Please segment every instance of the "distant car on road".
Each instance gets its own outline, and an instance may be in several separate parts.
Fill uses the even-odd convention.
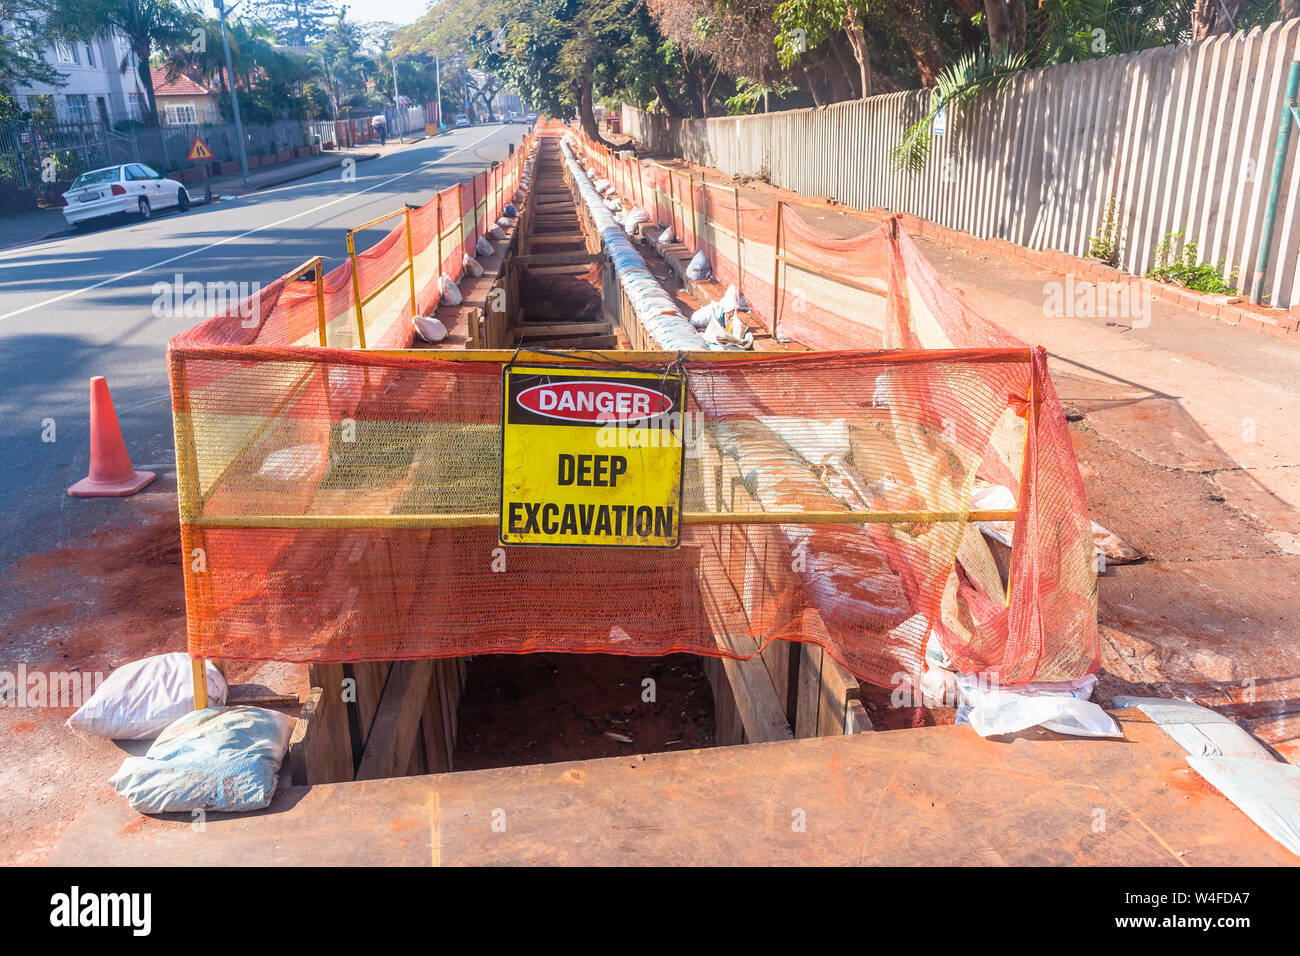
[[[470,124],[468,116],[465,114],[456,114],[454,120],[454,124],[456,128],[464,127],[468,127]]]
[[[69,226],[77,228],[94,219],[123,213],[136,215],[143,220],[149,219],[156,210],[174,206],[182,211],[189,209],[191,201],[187,191],[179,182],[165,178],[148,166],[134,163],[96,169],[81,174],[62,197],[63,214]]]
[[[529,112],[526,117],[526,122],[530,123],[534,123],[538,120],[538,116],[536,112]]]

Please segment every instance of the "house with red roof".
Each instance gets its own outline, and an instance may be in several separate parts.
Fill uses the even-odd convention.
[[[166,68],[157,68],[151,70],[159,121],[163,126],[192,125],[220,122],[221,118],[218,103],[218,92],[184,74],[178,74],[168,80]]]

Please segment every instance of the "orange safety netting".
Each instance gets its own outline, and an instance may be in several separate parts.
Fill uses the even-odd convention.
[[[315,345],[316,313],[297,319],[280,287],[251,334],[234,335],[230,318],[212,319],[173,341],[170,352],[185,554],[203,558],[185,569],[190,653],[210,658],[354,661],[544,651],[746,656],[773,640],[815,641],[861,679],[887,687],[921,667],[932,630],[960,671],[994,673],[1003,683],[1071,679],[1096,669],[1099,660],[1091,532],[1070,439],[1041,351],[1032,351],[974,313],[940,281],[901,231],[885,228],[865,237],[828,238],[786,208],[781,222],[783,255],[806,266],[807,287],[782,277],[777,324],[805,343],[851,350],[692,357],[684,362],[689,395],[682,546],[674,551],[501,547],[496,540],[500,486],[502,362],[459,359],[454,351],[398,356]],[[723,278],[731,268],[757,309],[762,294],[758,250],[778,239],[772,210],[740,207],[742,243],[727,265],[726,209],[695,184],[710,219],[697,215],[697,234]],[[974,498],[1000,484],[1017,500],[1008,550],[966,520]],[[426,239],[437,229],[413,210],[412,237]],[[467,210],[490,184],[475,183],[458,191]],[[327,294],[339,299],[337,270],[326,277]],[[661,193],[648,173],[647,212]],[[387,246],[373,260],[400,269]],[[348,311],[346,298],[327,311],[331,322]],[[477,224],[465,220],[468,250]],[[842,268],[854,286],[834,281]]]

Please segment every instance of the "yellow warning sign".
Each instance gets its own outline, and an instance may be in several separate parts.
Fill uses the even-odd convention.
[[[565,366],[506,366],[503,378],[502,474],[499,537],[501,544],[663,548],[676,548],[680,539],[685,377],[678,371],[581,369]]]
[[[192,161],[209,160],[215,158],[214,155],[200,137],[196,135],[187,156],[187,161]]]

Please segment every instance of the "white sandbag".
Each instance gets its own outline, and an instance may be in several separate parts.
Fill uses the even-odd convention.
[[[1036,726],[1065,735],[1095,737],[1123,737],[1120,728],[1102,708],[1089,700],[1096,681],[1095,674],[1070,682],[1040,682],[1012,687],[994,686],[978,675],[962,674],[957,677],[961,700],[954,723],[968,723],[982,737],[1010,734]]]
[[[476,243],[476,254],[480,256],[490,256],[494,254],[494,248],[491,242],[485,236],[480,236]]]
[[[658,242],[662,244],[672,243],[676,241],[676,235],[672,225],[669,225],[659,236]]]
[[[702,331],[714,320],[721,322],[725,314],[721,302],[711,302],[691,314],[690,319],[691,326]]]
[[[697,280],[701,280],[709,278],[712,274],[710,265],[707,258],[702,250],[694,255],[689,264],[686,271],[689,278]]]
[[[721,301],[725,312],[731,312],[738,311],[747,312],[751,311],[750,305],[734,284],[729,285]]]
[[[618,213],[621,209],[622,205],[621,201],[616,198],[612,198],[605,201],[605,206],[612,212]]]
[[[1265,747],[1229,717],[1190,701],[1161,698],[1122,696],[1114,700],[1115,709],[1137,708],[1145,714],[1190,754],[1195,756],[1236,757],[1269,760],[1274,759]]]
[[[260,477],[287,482],[296,482],[304,480],[318,473],[325,465],[328,452],[324,447],[312,444],[304,444],[274,451],[268,454],[263,461],[258,473]]]
[[[495,240],[500,241],[505,239],[505,234],[502,228],[498,225],[494,224],[488,229],[488,236]]]
[[[747,350],[753,348],[753,335],[736,314],[725,315],[723,320],[715,319],[705,328],[701,334],[706,343],[719,349],[738,350]]]
[[[499,218],[496,225],[502,229],[511,228],[514,224],[514,220],[507,216],[504,215]]]
[[[263,809],[270,804],[295,720],[275,711],[247,706],[212,707],[186,714],[166,727],[143,757],[128,757],[109,781],[137,812],[152,813],[197,811],[233,812]]]
[[[999,485],[992,485],[982,488],[977,488],[972,492],[971,507],[975,510],[1013,510],[1017,508],[1016,498],[1009,488]],[[1014,527],[1014,521],[1003,522],[979,522],[979,528],[984,534],[1008,547],[1012,546]]]
[[[770,429],[797,454],[813,465],[824,466],[832,460],[842,460],[848,457],[852,449],[848,425],[845,419],[827,421],[798,417],[760,416],[758,420],[766,427]]]
[[[958,674],[950,669],[934,666],[928,666],[921,676],[920,686],[922,704],[927,707],[957,707],[960,695],[957,681]]]
[[[1237,757],[1187,756],[1187,763],[1262,829],[1294,854],[1300,855],[1300,767],[1278,761]]]
[[[444,324],[435,317],[425,316],[415,316],[412,321],[416,334],[422,341],[436,344],[446,338],[447,330]]]
[[[112,672],[81,707],[68,718],[66,725],[77,732],[118,739],[145,739],[153,737],[178,718],[194,710],[192,664],[188,654],[177,652],[149,657],[123,665]],[[209,661],[205,670],[209,703],[216,706],[224,705],[227,695],[226,682],[216,667]]]
[[[624,228],[626,233],[630,236],[634,235],[637,226],[643,223],[648,222],[650,217],[641,209],[633,207],[629,212],[624,221]]]
[[[593,182],[593,187],[597,192],[599,194],[603,195],[606,189],[608,189],[610,185],[608,180],[602,179],[598,179]]]
[[[441,296],[441,302],[443,305],[454,306],[460,305],[463,300],[462,296],[457,286],[448,276],[440,276],[439,284]]]
[[[465,253],[463,256],[463,269],[472,276],[477,278],[482,276],[484,271],[482,265],[474,258]]]

